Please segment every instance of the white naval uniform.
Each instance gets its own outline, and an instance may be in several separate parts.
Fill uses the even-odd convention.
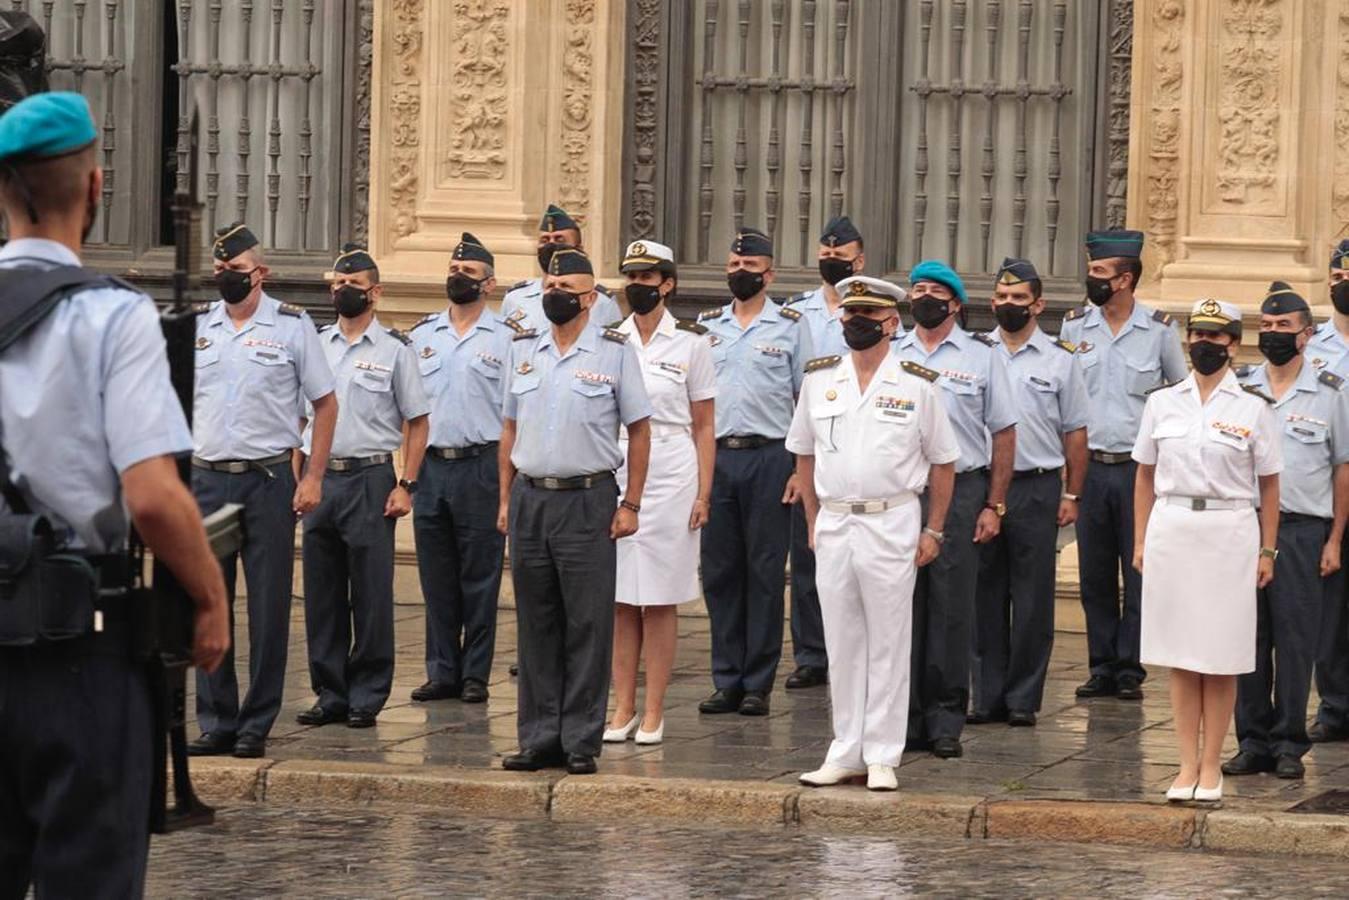
[[[1202,407],[1194,375],[1148,396],[1132,456],[1137,462],[1155,466],[1154,483],[1156,499],[1145,532],[1141,610],[1141,662],[1207,674],[1243,674],[1255,669],[1257,614],[1257,577],[1260,542],[1257,477],[1282,471],[1281,438],[1271,406],[1261,397],[1243,390],[1230,369]],[[1201,511],[1193,510],[1193,500],[1217,501]],[[1212,506],[1230,504],[1237,508],[1216,509]]]
[[[931,464],[953,463],[961,456],[956,437],[932,382],[909,373],[895,356],[888,356],[862,394],[850,353],[835,365],[816,368],[806,377],[785,446],[794,454],[814,456],[814,482],[821,504],[815,527],[816,579],[820,598],[830,670],[830,689],[834,736],[825,764],[861,771],[869,765],[898,766],[905,743],[908,723],[913,592],[917,574],[915,559],[921,524],[919,494],[925,489]],[[831,502],[889,500],[893,505],[880,513],[857,513],[831,508]]]
[[[702,326],[682,327],[667,309],[647,345],[643,345],[634,318],[630,316],[616,328],[629,336],[628,344],[636,349],[653,413],[651,417],[651,452],[638,532],[617,542],[616,602],[636,606],[674,605],[699,597],[699,533],[687,527],[698,489],[698,460],[691,430],[691,403],[716,397],[716,377],[709,344]],[[624,443],[624,463],[618,474],[621,497],[627,487],[626,447]]]

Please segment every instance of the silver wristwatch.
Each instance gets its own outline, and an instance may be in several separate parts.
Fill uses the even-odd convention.
[[[931,538],[940,545],[944,544],[945,537],[943,532],[925,526],[922,530],[922,534]]]

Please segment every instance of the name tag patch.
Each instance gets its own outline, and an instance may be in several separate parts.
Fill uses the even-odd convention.
[[[588,384],[603,385],[611,385],[615,383],[615,378],[611,375],[583,370],[578,370],[574,373],[576,378]]]
[[[392,367],[364,360],[358,360],[353,364],[356,369],[373,373],[388,374],[392,372]]]
[[[1248,439],[1252,433],[1250,429],[1240,425],[1216,421],[1211,426],[1220,433],[1241,439]]]
[[[786,354],[786,349],[772,345],[760,344],[756,344],[755,349],[764,354],[776,357],[782,356]]]
[[[900,422],[908,421],[916,408],[915,402],[909,399],[888,395],[878,395],[874,405],[879,419]]]
[[[687,366],[669,361],[653,361],[651,364],[652,368],[658,370],[674,374],[684,374],[687,370]]]
[[[502,360],[490,354],[479,351],[476,355],[478,359],[491,366],[496,367],[500,367],[502,364]]]

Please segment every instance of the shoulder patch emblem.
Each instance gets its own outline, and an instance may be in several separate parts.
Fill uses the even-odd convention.
[[[389,328],[387,331],[389,335],[393,337],[404,345],[410,345],[412,342],[411,338],[403,332],[394,328]]]
[[[1054,344],[1061,349],[1071,353],[1077,353],[1077,346],[1071,342],[1059,339],[1059,340],[1054,341]]]
[[[996,342],[986,333],[980,332],[970,332],[970,337],[976,341],[990,347],[996,346]]]
[[[1258,397],[1267,403],[1273,405],[1276,401],[1272,397],[1266,394],[1257,387],[1250,385],[1241,385],[1242,390],[1249,394]]]
[[[410,330],[414,330],[435,320],[438,316],[438,314],[432,314],[425,317],[414,325]]]
[[[902,370],[910,374],[935,383],[941,376],[939,372],[910,361],[902,361],[901,366]]]
[[[204,337],[198,337],[195,342],[194,346],[196,350],[202,350],[206,349],[212,345],[212,341],[208,338]]]
[[[802,317],[802,313],[796,310],[786,306],[785,306],[780,309],[780,315],[792,321],[799,321]]]
[[[723,312],[724,307],[718,307],[701,311],[697,317],[697,321],[701,322],[705,320],[715,318],[721,316]]]
[[[294,317],[300,317],[304,312],[303,308],[294,304],[284,303],[279,303],[278,311],[282,314]]]
[[[621,344],[627,343],[628,339],[628,335],[611,327],[605,327],[602,332],[602,337],[608,340]]]
[[[1171,315],[1161,310],[1155,310],[1152,315],[1153,320],[1168,326],[1172,324],[1174,320]]]
[[[1341,390],[1345,382],[1344,378],[1330,371],[1323,370],[1318,373],[1318,381],[1336,390]]]
[[[677,319],[675,328],[685,331],[700,335],[707,334],[709,329],[705,326],[693,321],[683,320]]]
[[[538,332],[533,329],[521,329],[513,336],[513,340],[517,341],[535,338],[538,336]]]
[[[1169,388],[1181,382],[1164,382],[1145,391],[1145,395],[1149,395],[1155,392]]]
[[[806,362],[804,366],[804,372],[807,373],[833,368],[839,365],[842,359],[841,355],[831,355],[812,359]]]

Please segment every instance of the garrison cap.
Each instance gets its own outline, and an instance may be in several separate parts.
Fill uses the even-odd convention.
[[[43,92],[25,98],[0,116],[0,161],[17,162],[55,158],[83,149],[96,139],[97,132],[87,100],[81,94],[70,92]]]
[[[922,281],[934,282],[945,286],[950,289],[959,301],[963,304],[969,302],[963,282],[956,272],[949,266],[942,262],[934,260],[928,260],[919,263],[910,273],[910,284],[916,284]]]
[[[622,273],[656,270],[669,274],[674,274],[675,270],[674,254],[671,248],[663,244],[647,240],[632,241],[627,247],[620,268]]]
[[[551,232],[571,229],[580,230],[580,225],[565,210],[554,204],[549,204],[541,219],[539,226],[539,232]]]
[[[881,279],[860,275],[854,275],[840,281],[835,287],[841,299],[842,308],[865,308],[898,309],[899,304],[906,298],[907,293],[902,287]]]
[[[835,247],[862,240],[862,236],[847,216],[839,216],[830,220],[825,226],[820,238],[820,244],[831,247]]]
[[[731,244],[730,252],[737,255],[746,256],[760,256],[772,258],[774,254],[772,240],[763,232],[754,228],[745,227],[738,230]]]
[[[1283,315],[1301,311],[1310,312],[1310,307],[1304,298],[1293,290],[1286,282],[1274,281],[1270,286],[1260,308],[1261,313],[1268,315]]]
[[[334,274],[353,274],[370,270],[377,270],[377,265],[364,246],[354,243],[348,243],[343,246],[342,252],[335,260],[333,266]]]
[[[460,241],[456,246],[452,255],[452,259],[462,261],[477,261],[482,262],[490,266],[494,265],[494,257],[474,234],[463,232]]]
[[[593,275],[593,267],[587,255],[581,250],[568,247],[564,247],[557,250],[550,259],[548,270],[548,275],[559,276],[575,274],[582,274]]]
[[[1029,260],[1008,257],[1003,260],[997,276],[997,283],[1005,285],[1016,285],[1039,279],[1039,274],[1034,265]]]
[[[1330,268],[1335,269],[1344,269],[1349,270],[1349,237],[1342,240],[1332,252],[1330,264]],[[0,125],[3,125],[3,118],[0,118]]]
[[[1210,299],[1202,299],[1194,303],[1187,325],[1187,330],[1210,333],[1226,333],[1240,339],[1242,323],[1240,309],[1232,303]]]
[[[1089,232],[1085,240],[1089,260],[1113,258],[1140,258],[1145,240],[1142,231],[1130,230],[1104,230]]]
[[[228,262],[247,250],[258,245],[259,241],[247,226],[243,222],[239,221],[217,229],[212,249],[212,254],[214,258],[223,262]]]

